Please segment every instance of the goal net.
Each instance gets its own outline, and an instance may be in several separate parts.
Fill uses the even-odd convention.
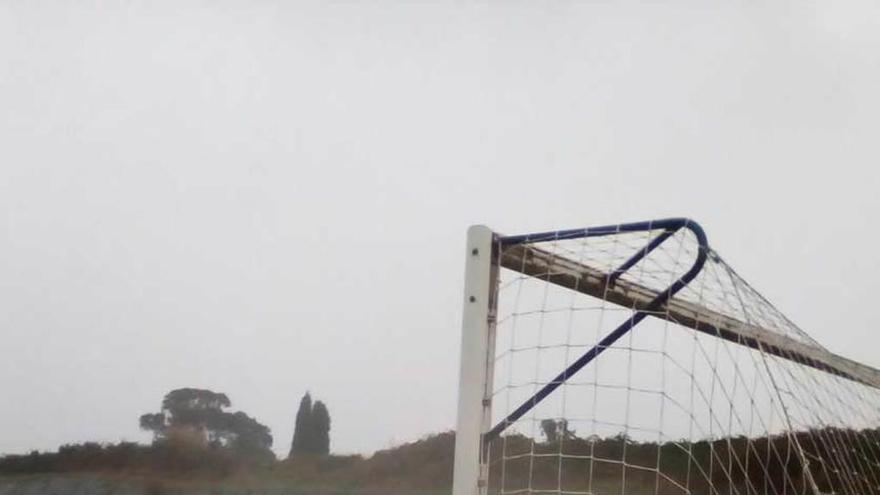
[[[783,315],[743,279],[709,245],[700,226],[686,218],[505,237],[481,226],[469,230],[468,242],[454,495],[499,494],[761,494],[880,493],[880,371],[831,353]]]

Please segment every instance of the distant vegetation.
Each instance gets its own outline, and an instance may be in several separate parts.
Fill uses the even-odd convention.
[[[183,473],[210,476],[224,476],[244,468],[270,467],[278,463],[272,449],[273,439],[270,429],[242,411],[230,412],[231,402],[227,394],[199,388],[182,388],[170,391],[163,397],[159,412],[145,413],[138,418],[139,427],[154,434],[151,446],[125,442],[117,444],[101,444],[93,442],[63,446],[55,453],[33,452],[27,455],[10,455],[0,458],[0,473],[30,473],[98,471],[157,472],[176,474]],[[325,457],[329,455],[330,435],[330,416],[327,406],[321,401],[312,402],[311,395],[307,392],[302,400],[297,414],[290,457]]]
[[[166,483],[219,483],[245,486],[254,493],[269,485],[286,493],[411,494],[450,493],[455,435],[450,431],[379,452],[369,457],[330,455],[329,450],[330,417],[326,407],[306,394],[301,401],[289,457],[279,462],[270,451],[272,440],[270,430],[242,412],[227,412],[231,404],[226,395],[202,389],[177,389],[166,394],[160,412],[142,415],[139,424],[155,434],[152,445],[88,443],[62,446],[57,452],[0,456],[0,475],[82,474],[156,480]],[[858,431],[829,428],[796,434],[756,438],[737,437],[708,441],[641,442],[620,434],[607,438],[580,438],[563,420],[541,422],[542,440],[511,433],[493,442],[490,449],[490,486],[511,491],[550,491],[630,494],[647,493],[811,493],[796,443],[805,451],[815,482],[822,493],[855,491],[875,494],[878,488],[867,483],[880,477],[880,466],[865,460],[877,458],[872,448],[880,432],[873,430]]]
[[[320,401],[312,402],[310,394],[306,393],[302,399],[296,416],[295,429],[288,458],[306,455],[312,455],[325,456],[330,454],[330,417],[326,405]]]
[[[628,494],[651,493],[664,494],[683,493],[682,486],[692,493],[809,493],[803,466],[793,447],[794,440],[800,442],[809,457],[817,485],[822,493],[845,492],[855,478],[861,493],[875,493],[877,488],[866,484],[880,473],[877,467],[864,464],[871,453],[854,450],[838,451],[831,448],[856,435],[877,435],[876,430],[857,432],[830,428],[790,438],[785,436],[751,439],[750,443],[743,437],[697,442],[670,442],[662,444],[635,441],[621,434],[610,438],[581,438],[569,435],[557,436],[554,441],[536,441],[518,434],[505,436],[492,445],[491,487],[500,487],[502,454],[505,458],[504,486],[509,492],[521,489],[586,492]],[[223,450],[213,450],[172,439],[152,446],[87,444],[63,447],[56,453],[38,453],[0,458],[0,474],[65,473],[99,473],[103,475],[147,476],[171,484],[178,481],[244,485],[257,492],[264,486],[297,488],[290,493],[329,494],[433,494],[450,493],[455,434],[448,432],[379,452],[367,458],[360,456],[301,456],[265,464],[247,464]],[[857,477],[846,477],[846,469],[856,466],[862,469]],[[874,448],[865,442],[864,449]],[[814,438],[823,438],[821,445]]]
[[[92,443],[62,447],[57,453],[33,453],[26,455],[11,455],[0,458],[0,475],[31,475],[38,474],[73,475],[91,474],[113,479],[147,480],[150,484],[164,486],[167,490],[154,490],[155,493],[178,493],[198,483],[211,486],[221,483],[228,489],[247,487],[243,492],[258,493],[268,486],[276,493],[278,487],[288,487],[282,493],[392,495],[438,494],[447,493],[451,485],[454,444],[454,434],[450,432],[428,437],[422,440],[378,452],[367,458],[358,455],[338,456],[297,455],[293,458],[262,464],[246,463],[223,450],[213,450],[186,442],[178,443],[174,440],[148,446],[126,443],[107,445]]]
[[[231,406],[231,402],[225,394],[203,389],[184,388],[173,390],[164,396],[160,412],[143,414],[139,420],[140,428],[153,432],[154,438],[154,446],[161,447],[165,444],[174,444],[187,443],[205,450],[245,461],[258,462],[267,462],[275,459],[271,449],[273,439],[269,428],[242,412],[228,413],[225,409]]]

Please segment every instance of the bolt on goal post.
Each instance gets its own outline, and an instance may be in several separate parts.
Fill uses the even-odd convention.
[[[712,250],[700,225],[686,218],[669,219],[511,236],[502,236],[481,225],[468,230],[453,495],[519,494],[826,493],[880,493],[880,371],[829,352],[771,305]]]

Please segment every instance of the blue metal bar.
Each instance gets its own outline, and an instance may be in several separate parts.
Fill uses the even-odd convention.
[[[485,444],[498,437],[504,430],[523,416],[570,378],[612,345],[646,317],[657,310],[690,282],[697,277],[706,262],[709,249],[706,235],[701,226],[692,220],[681,218],[594,228],[514,236],[506,239],[514,239],[506,245],[534,242],[540,242],[564,238],[572,239],[624,232],[633,232],[659,229],[672,230],[670,234],[664,237],[652,250],[658,246],[680,228],[688,228],[696,237],[700,248],[693,265],[686,273],[648,303],[645,308],[637,311],[626,321],[620,325],[543,387],[532,397],[524,402],[515,410],[483,436]],[[650,243],[643,251],[649,252]],[[504,237],[500,242],[505,245]],[[629,266],[636,264],[637,260]]]
[[[641,232],[655,230],[677,230],[683,227],[694,226],[702,230],[695,222],[686,218],[669,218],[649,221],[586,228],[545,232],[510,236],[500,236],[499,241],[502,246],[560,240],[568,240],[591,237],[598,237],[624,233]]]

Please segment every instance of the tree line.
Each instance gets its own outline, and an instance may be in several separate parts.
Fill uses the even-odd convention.
[[[158,446],[170,443],[189,443],[196,447],[227,452],[239,458],[258,462],[276,459],[272,451],[273,439],[270,429],[242,411],[230,412],[231,402],[226,394],[198,388],[183,388],[170,391],[163,398],[159,412],[142,414],[139,419],[140,428],[153,433],[153,445]],[[328,409],[322,401],[313,401],[308,391],[302,398],[296,417],[289,458],[306,455],[325,456],[330,453],[330,417]]]

